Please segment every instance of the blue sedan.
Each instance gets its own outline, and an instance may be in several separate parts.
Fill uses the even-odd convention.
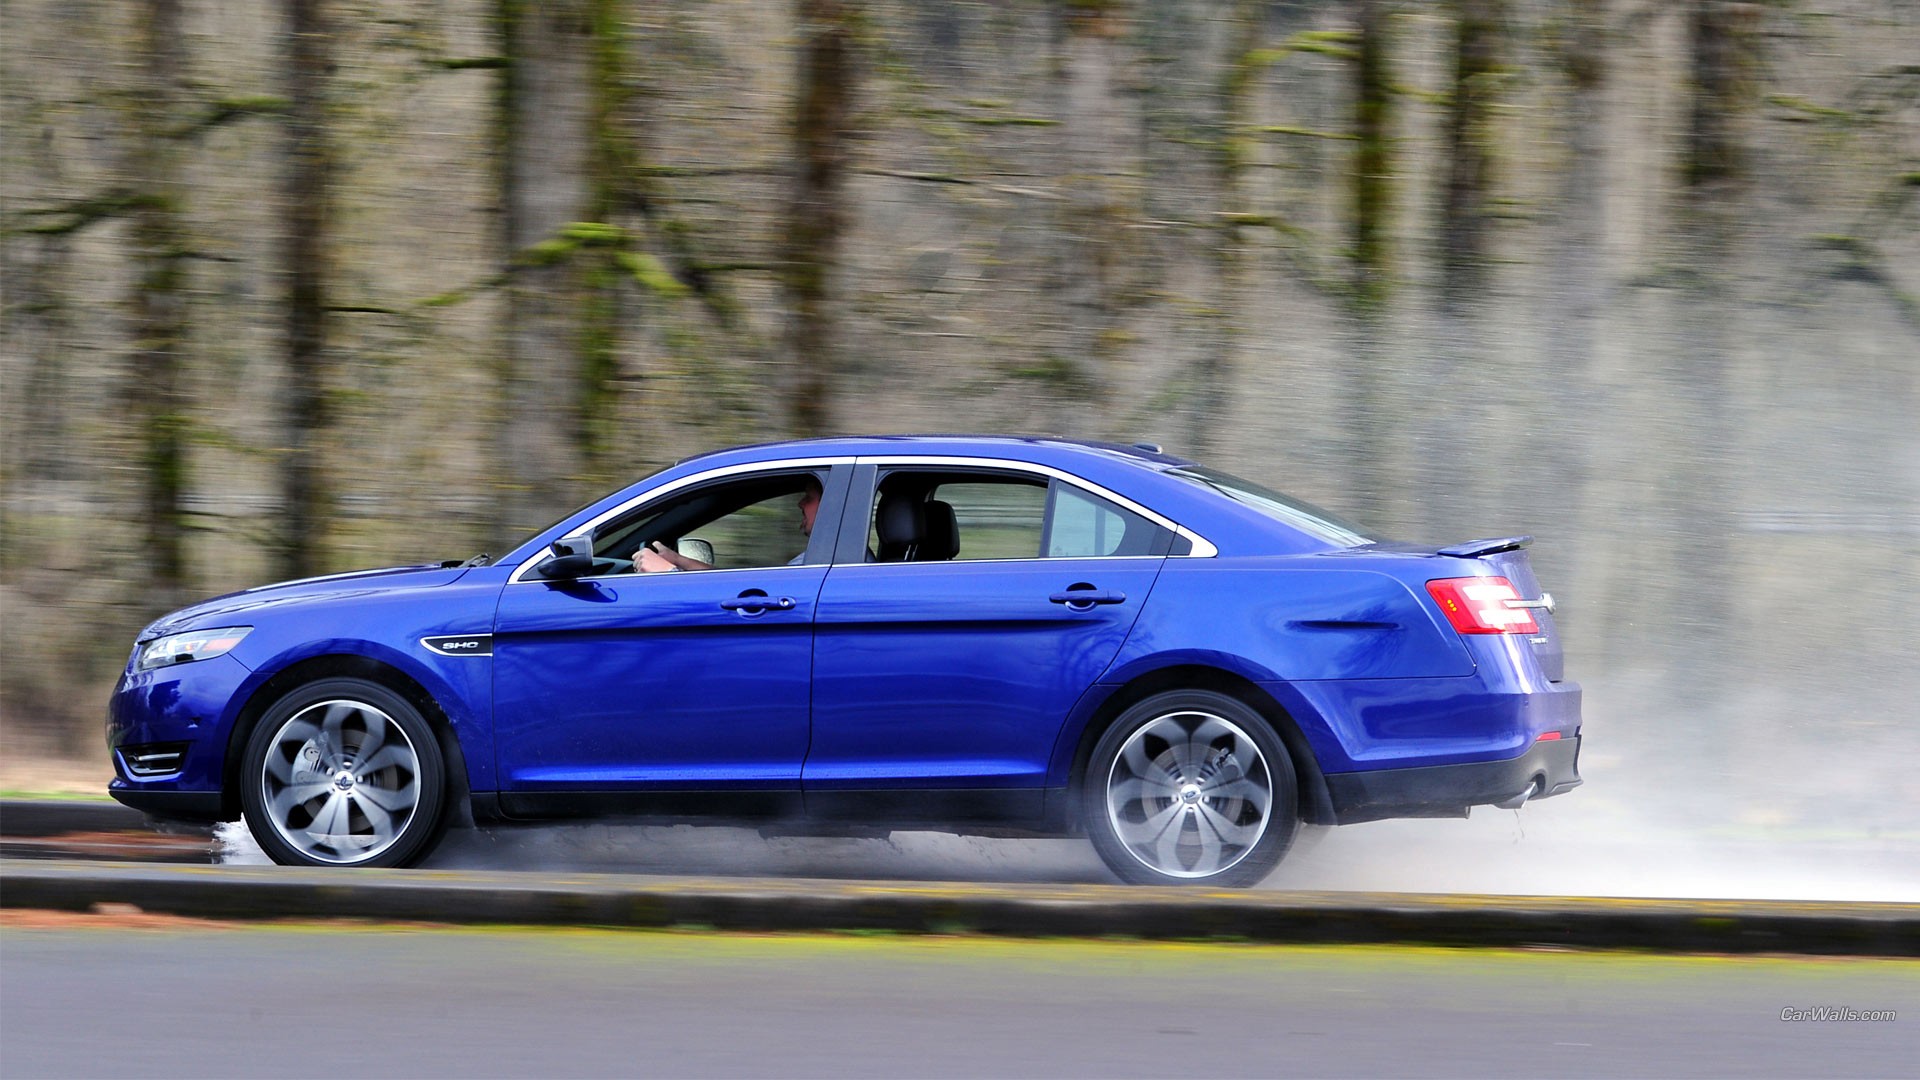
[[[1472,805],[1517,806],[1579,785],[1580,688],[1564,679],[1561,643],[1520,536],[1434,548],[1385,543],[1317,508],[1154,448],[1013,437],[912,436],[827,439],[738,448],[688,459],[568,516],[499,559],[367,571],[259,587],[177,610],[143,630],[110,705],[111,795],[159,817],[245,821],[267,854],[285,864],[388,867],[422,860],[450,824],[609,815],[688,821],[769,822],[823,832],[896,829],[1087,837],[1126,882],[1252,885],[1278,865],[1302,823],[1341,824],[1398,816],[1464,816]]]

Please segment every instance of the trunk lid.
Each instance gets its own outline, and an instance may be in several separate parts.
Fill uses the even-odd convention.
[[[1340,554],[1362,557],[1373,554],[1471,559],[1484,565],[1483,576],[1506,577],[1520,598],[1538,601],[1546,596],[1533,570],[1527,548],[1533,540],[1529,535],[1478,540],[1436,548],[1419,544],[1386,541],[1348,550]],[[1530,608],[1530,612],[1539,629],[1533,634],[1521,635],[1546,678],[1556,683],[1564,680],[1564,655],[1553,613],[1544,608]]]
[[[1533,570],[1527,550],[1523,545],[1505,548],[1477,556],[1477,560],[1488,565],[1493,576],[1506,577],[1521,597],[1530,600],[1542,599],[1545,595]],[[1524,635],[1547,680],[1560,683],[1564,677],[1564,655],[1553,613],[1545,608],[1531,608],[1530,612],[1539,628],[1536,634]]]

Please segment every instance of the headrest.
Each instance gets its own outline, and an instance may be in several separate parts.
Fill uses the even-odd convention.
[[[950,560],[958,554],[959,542],[955,512],[949,503],[938,500],[930,500],[924,504],[925,524],[925,536],[916,555],[917,561],[941,561]]]
[[[882,561],[890,561],[903,558],[906,547],[920,543],[925,535],[924,504],[898,495],[884,495],[880,501],[876,525],[878,537],[882,550]],[[893,549],[901,549],[888,560],[888,552]]]

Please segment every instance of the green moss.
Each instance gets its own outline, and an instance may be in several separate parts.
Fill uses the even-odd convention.
[[[214,105],[214,109],[237,113],[277,113],[284,112],[288,106],[287,98],[273,95],[241,95],[218,99]]]
[[[654,294],[665,297],[676,298],[688,295],[691,290],[670,272],[663,262],[647,252],[621,251],[615,255],[615,260],[633,280]]]
[[[1787,95],[1776,94],[1767,96],[1768,103],[1819,118],[1851,122],[1858,120],[1856,114],[1843,110],[1816,104],[1797,97]]]
[[[560,239],[571,241],[580,246],[595,247],[611,247],[626,243],[629,238],[626,231],[616,226],[599,222],[571,222],[562,227],[558,235]]]

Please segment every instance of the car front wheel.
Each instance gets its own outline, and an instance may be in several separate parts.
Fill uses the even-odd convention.
[[[1244,888],[1265,879],[1284,855],[1298,826],[1296,778],[1290,757],[1266,720],[1239,699],[1209,691],[1174,691],[1147,698],[1124,712],[1094,746],[1082,783],[1084,820],[1096,849],[1117,877],[1135,884],[1200,884]]]
[[[249,828],[264,851],[278,863],[292,865],[405,866],[423,857],[439,838],[443,825],[446,782],[443,757],[434,732],[416,707],[385,686],[359,679],[339,678],[319,680],[298,688],[270,707],[249,739],[241,777],[243,809]]]

